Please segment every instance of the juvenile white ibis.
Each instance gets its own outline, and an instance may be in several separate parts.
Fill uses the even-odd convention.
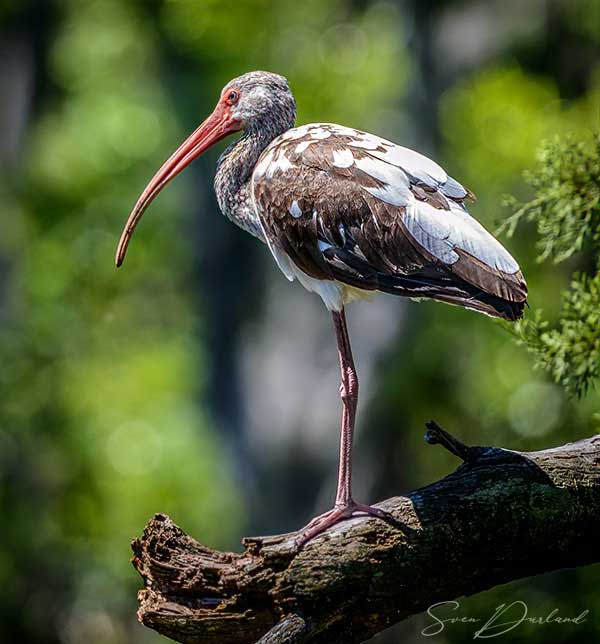
[[[433,161],[418,153],[368,133],[333,124],[317,123],[295,128],[296,104],[285,77],[257,70],[234,79],[225,86],[213,112],[161,167],[144,190],[129,217],[117,248],[116,265],[122,264],[130,238],[143,212],[164,186],[205,150],[228,135],[241,130],[244,134],[224,151],[218,162],[214,185],[221,212],[241,228],[266,243],[283,274],[291,281],[296,279],[307,289],[320,295],[333,318],[341,371],[342,418],[337,492],[333,509],[311,521],[300,533],[300,545],[342,520],[359,513],[389,519],[384,510],[355,502],[351,493],[351,453],[358,394],[358,380],[352,356],[344,310],[345,304],[378,291],[413,298],[429,298],[472,309],[494,317],[515,320],[522,316],[528,289],[517,263],[504,247],[467,212],[465,201],[474,196]]]

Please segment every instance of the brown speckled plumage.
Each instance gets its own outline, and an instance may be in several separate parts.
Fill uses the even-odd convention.
[[[311,139],[310,134],[297,138],[276,140],[262,156],[271,155],[273,164],[285,157],[285,171],[254,173],[253,190],[257,211],[269,240],[289,256],[296,266],[316,280],[334,280],[365,290],[377,290],[403,296],[431,298],[472,308],[494,316],[515,319],[521,316],[528,293],[521,272],[509,274],[489,265],[462,249],[456,249],[460,259],[453,264],[446,264],[435,257],[412,236],[401,218],[405,207],[389,204],[367,192],[365,188],[381,187],[383,182],[355,167],[337,167],[333,161],[333,153],[348,149],[348,137],[334,132],[325,139]],[[465,190],[464,196],[452,198],[444,193],[443,186],[436,187],[411,179],[409,187],[416,198],[439,210],[439,216],[444,217],[452,202],[460,207],[472,193]],[[370,157],[369,150],[352,149],[354,158]],[[300,209],[300,217],[290,214],[293,207]]]

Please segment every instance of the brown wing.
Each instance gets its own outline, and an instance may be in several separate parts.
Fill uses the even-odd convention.
[[[522,311],[526,296],[526,285],[516,263],[503,247],[465,211],[464,202],[470,193],[424,157],[376,137],[337,126],[319,124],[292,130],[269,146],[260,159],[253,176],[253,198],[266,235],[273,249],[285,252],[298,268],[316,279],[334,279],[363,289],[384,291],[416,297],[430,297],[460,304],[512,319]]]

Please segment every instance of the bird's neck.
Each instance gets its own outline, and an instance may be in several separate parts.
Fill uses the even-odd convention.
[[[258,217],[253,208],[250,190],[250,180],[255,166],[262,152],[281,132],[268,128],[258,128],[254,130],[245,131],[241,137],[226,149],[219,159],[214,182],[215,191],[220,208],[224,215],[244,230],[264,241],[263,233]]]

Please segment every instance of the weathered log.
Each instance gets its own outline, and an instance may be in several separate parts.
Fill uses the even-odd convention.
[[[426,437],[430,443],[439,443],[463,460],[457,470],[438,482],[378,504],[397,518],[398,526],[372,518],[355,518],[334,527],[298,551],[293,534],[243,540],[245,550],[242,554],[213,551],[187,535],[165,515],[156,515],[148,524],[141,539],[133,541],[133,564],[144,580],[145,588],[139,592],[139,621],[181,643],[226,644],[348,644],[364,641],[388,626],[426,609],[433,603],[472,594],[512,580],[565,567],[573,567],[600,562],[600,435],[544,451],[524,453],[492,447],[468,447],[431,422]]]

